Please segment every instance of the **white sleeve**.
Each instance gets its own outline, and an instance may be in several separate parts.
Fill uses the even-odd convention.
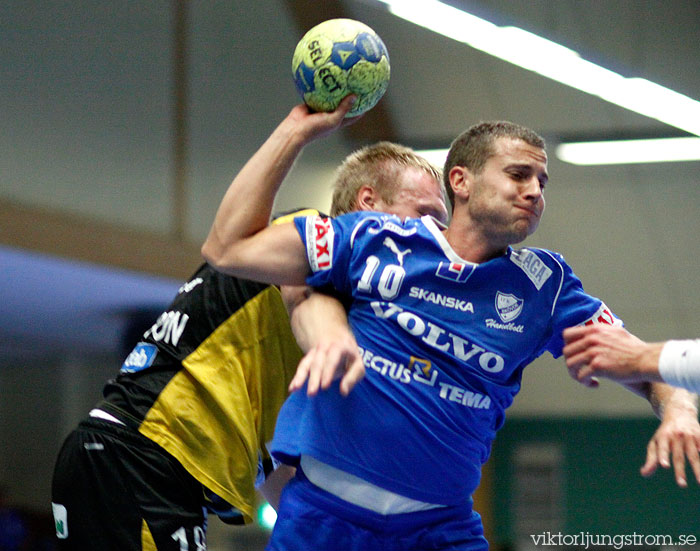
[[[700,339],[696,340],[670,340],[663,346],[659,359],[659,374],[664,381],[670,385],[680,387],[696,393],[700,393]]]

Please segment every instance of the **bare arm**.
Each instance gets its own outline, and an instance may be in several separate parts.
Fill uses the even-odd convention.
[[[613,379],[648,399],[655,413],[662,421],[647,447],[647,459],[641,470],[642,476],[651,476],[660,465],[665,468],[673,466],[677,483],[681,487],[687,486],[685,467],[686,458],[700,484],[700,458],[697,451],[700,446],[700,425],[698,421],[697,396],[685,390],[674,388],[661,382],[658,366],[662,343],[645,343],[622,328],[597,324],[590,326],[574,327],[564,331],[566,363],[572,377],[587,386],[597,386],[597,376]]]
[[[333,113],[310,113],[305,105],[296,105],[265,142],[244,166],[228,188],[220,205],[208,236],[202,247],[201,253],[209,263],[219,270],[232,275],[278,284],[303,284],[308,271],[303,245],[292,223],[267,228],[276,193],[303,148],[312,141],[333,132],[343,124],[345,114],[350,108],[355,98],[347,97]]]
[[[261,494],[274,509],[278,510],[279,506],[280,496],[283,489],[287,482],[293,478],[296,471],[294,467],[287,465],[281,465],[275,470],[269,474],[265,481],[258,489]]]
[[[301,348],[307,353],[300,363],[289,387],[290,392],[301,389],[308,378],[307,394],[314,395],[320,390],[327,390],[334,379],[341,377],[340,390],[343,395],[347,395],[364,376],[365,371],[358,347],[347,321],[347,315],[343,306],[337,299],[323,294],[314,292],[309,294],[303,287],[282,287],[282,294],[290,314],[292,329]]]
[[[683,389],[675,388],[665,384],[657,383],[651,385],[649,399],[657,414],[663,420],[647,446],[647,455],[645,464],[641,467],[641,474],[646,477],[651,476],[656,470],[659,465],[667,469],[673,466],[677,484],[681,487],[687,487],[685,468],[686,458],[698,483],[700,483],[700,457],[698,453],[700,446],[700,423],[698,423],[698,396]]]
[[[624,383],[662,382],[658,369],[659,356],[663,343],[646,343],[633,335],[623,328],[601,324],[574,327],[564,330],[565,346],[563,350],[570,373],[573,378],[588,386],[594,377],[604,377]]]

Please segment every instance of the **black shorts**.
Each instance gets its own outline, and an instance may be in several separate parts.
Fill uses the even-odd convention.
[[[66,439],[60,451],[55,467],[52,486],[52,504],[60,550],[140,551],[144,550],[177,551],[184,549],[199,551],[206,549],[206,516],[202,486],[169,454],[156,444],[130,428],[107,421],[92,418],[82,422]]]

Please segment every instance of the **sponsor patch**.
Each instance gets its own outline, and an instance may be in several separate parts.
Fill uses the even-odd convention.
[[[439,376],[438,370],[434,368],[429,360],[422,359],[411,356],[408,368],[403,364],[381,356],[369,350],[359,347],[360,354],[363,360],[365,367],[374,371],[385,377],[404,384],[411,385],[414,381],[437,389],[439,398],[446,401],[459,403],[467,407],[478,409],[491,409],[491,400],[488,396],[467,390],[448,383],[438,381]]]
[[[400,236],[409,236],[415,234],[418,228],[414,227],[404,228],[392,221],[387,219],[396,217],[392,216],[386,215],[380,218],[382,224],[380,228],[369,228],[367,233],[373,234],[377,234],[383,231],[388,231],[396,234]]]
[[[477,363],[481,369],[490,373],[499,373],[505,368],[505,359],[498,354],[489,351],[456,335],[432,322],[423,319],[415,313],[404,310],[401,306],[390,302],[373,301],[369,304],[377,318],[385,320],[392,320],[402,329],[415,337],[420,337],[422,341],[428,345],[451,355],[461,361]]]
[[[334,232],[331,219],[317,216],[306,218],[306,229],[307,255],[311,269],[315,272],[329,270],[332,266],[334,237]]]
[[[456,262],[440,262],[436,272],[436,276],[461,283],[466,281],[472,273],[474,266],[469,264]]]
[[[163,313],[152,327],[144,334],[144,338],[150,337],[157,342],[163,342],[170,345],[177,346],[188,322],[189,316],[179,311],[169,311]]]
[[[598,310],[587,320],[580,325],[604,324],[616,326],[623,326],[622,321],[614,315],[606,305],[602,303]]]
[[[411,298],[415,298],[444,307],[451,308],[464,312],[469,312],[474,313],[474,308],[471,302],[458,299],[457,298],[445,295],[414,286],[410,288],[409,295]]]
[[[524,271],[527,276],[539,291],[553,272],[534,252],[526,249],[520,250],[514,250],[510,256],[510,260]]]
[[[413,367],[413,378],[418,382],[431,386],[435,386],[436,379],[438,374],[437,370],[433,369],[431,361],[418,358],[411,356],[409,368]]]
[[[55,525],[56,535],[57,539],[67,539],[68,537],[67,511],[65,506],[60,504],[54,503],[52,501],[52,508]]]
[[[152,365],[157,355],[158,350],[155,345],[149,343],[139,342],[125,360],[121,368],[121,373],[131,373],[139,371],[149,367]]]
[[[467,407],[478,409],[491,409],[491,401],[490,396],[466,390],[450,384],[444,383],[440,383],[440,398],[452,402],[459,403]]]

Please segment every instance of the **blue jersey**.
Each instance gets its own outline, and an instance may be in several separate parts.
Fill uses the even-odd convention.
[[[295,218],[313,274],[307,279],[311,286],[331,285],[352,299],[348,317],[366,366],[366,376],[346,398],[335,387],[310,399],[302,391],[290,396],[280,414],[272,450],[287,463],[304,453],[388,490],[421,501],[448,505],[463,503],[476,488],[496,431],[503,425],[505,411],[520,388],[522,369],[547,350],[555,356],[562,354],[562,329],[579,324],[597,322],[619,323],[601,301],[584,293],[581,283],[560,255],[541,249],[508,249],[506,254],[481,264],[468,263],[455,254],[432,217],[402,221],[390,215],[362,212],[343,216],[334,220],[317,217]]]

